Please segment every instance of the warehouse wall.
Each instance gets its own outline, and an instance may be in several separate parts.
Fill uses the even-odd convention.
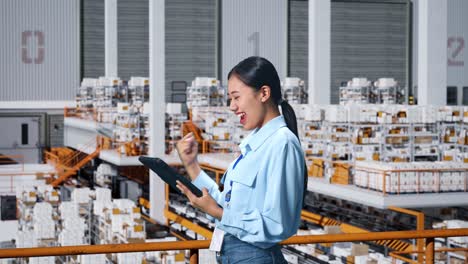
[[[275,66],[281,79],[286,78],[287,68],[287,31],[287,1],[281,0],[259,0],[255,1],[243,0],[237,1],[222,1],[222,49],[221,53],[222,75],[223,84],[226,84],[227,72],[241,60],[249,56],[256,55],[265,57],[271,61]]]
[[[42,148],[48,146],[48,139],[46,134],[47,128],[47,115],[44,113],[6,113],[2,111],[0,113],[0,135],[2,135],[2,140],[0,140],[0,155],[10,155],[15,156],[14,159],[21,163],[34,163],[41,162],[42,158],[41,154]]]
[[[185,81],[189,86],[196,76],[207,77],[216,77],[216,6],[217,0],[172,0],[165,3],[166,34],[166,101],[172,101],[172,93],[171,85],[173,81]]]
[[[305,81],[305,82],[308,87],[308,1],[300,0],[289,0],[288,29],[288,77],[298,77]]]
[[[384,77],[391,77],[396,79],[403,88],[407,86],[407,57],[409,53],[407,42],[409,34],[407,27],[408,15],[406,1],[384,1],[364,2],[338,0],[332,1],[331,10],[331,103],[339,103],[339,91],[340,83],[349,80],[354,77],[366,77],[371,80]]]
[[[331,0],[331,7],[331,103],[339,103],[338,93],[341,82],[349,80],[354,77],[366,77],[371,80],[383,77],[392,77],[397,79],[402,86],[406,86],[407,58],[409,51],[407,47],[408,35],[406,24],[408,20],[406,1],[400,0],[360,1],[344,0]],[[298,0],[289,0],[289,31],[288,62],[289,68],[288,75],[306,80],[306,87],[308,83],[308,14],[308,1]]]
[[[464,0],[449,0],[447,4],[447,9],[448,13],[447,18],[447,57],[447,86],[452,86],[457,87],[458,95],[458,104],[468,105],[468,35],[468,1]]]
[[[0,89],[0,101],[39,101],[74,100],[74,88],[79,84],[79,1],[41,0],[5,0],[0,2],[0,34],[2,38],[0,52],[0,78],[4,88]]]
[[[468,45],[468,15],[468,1],[464,0],[448,0],[447,3],[447,86],[451,86],[456,87],[457,104],[462,105],[468,105],[468,75],[466,74],[468,71],[468,53],[467,49]],[[418,61],[418,43],[419,39],[418,34],[418,4],[420,0],[412,0],[414,6],[413,11],[413,65],[412,69],[413,81],[413,87],[417,96],[418,78],[418,66],[416,62]],[[447,89],[447,87],[441,87],[441,89]]]
[[[118,46],[118,75],[121,79],[128,80],[133,76],[138,76],[149,77],[149,4],[148,0],[118,0],[117,5],[117,30]]]
[[[81,56],[81,78],[97,78],[105,75],[104,55],[105,57],[104,46],[104,0],[81,0]]]
[[[166,101],[173,101],[171,85],[173,81],[185,81],[189,85],[194,78],[198,76],[216,77],[216,0],[201,0],[197,1],[185,0],[174,0],[165,2],[166,36]],[[118,74],[121,79],[128,80],[133,76],[149,77],[149,25],[148,0],[120,0],[117,2],[118,16]],[[82,8],[83,24],[82,35],[83,51],[82,77],[96,78],[105,74],[104,67],[104,0],[83,0]]]

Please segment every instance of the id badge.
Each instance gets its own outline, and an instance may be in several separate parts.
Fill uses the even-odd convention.
[[[212,236],[211,242],[209,248],[210,251],[220,252],[222,246],[223,240],[225,233],[224,231],[215,227],[215,229]]]

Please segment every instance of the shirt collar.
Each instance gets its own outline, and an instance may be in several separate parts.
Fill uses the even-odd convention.
[[[254,129],[239,145],[242,155],[244,156],[251,150],[255,151],[257,149],[275,132],[282,127],[286,126],[286,124],[283,116],[281,115],[274,118],[267,122],[263,127]]]

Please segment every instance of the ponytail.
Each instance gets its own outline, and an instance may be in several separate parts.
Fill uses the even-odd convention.
[[[295,113],[292,107],[287,101],[283,100],[282,100],[278,103],[281,105],[282,115],[283,115],[287,126],[293,133],[299,139],[297,124],[297,121]]]

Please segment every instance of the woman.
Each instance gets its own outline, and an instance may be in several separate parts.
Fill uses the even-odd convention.
[[[228,73],[228,95],[231,102],[229,107],[239,118],[244,129],[253,131],[239,144],[241,155],[230,165],[222,180],[225,188],[222,192],[218,190],[218,186],[206,173],[201,170],[197,160],[198,146],[192,134],[187,135],[177,143],[177,149],[181,160],[194,184],[203,191],[203,196],[198,198],[179,181],[178,187],[188,198],[193,206],[197,207],[216,219],[216,236],[221,233],[222,245],[217,256],[218,263],[286,263],[278,243],[296,233],[299,225],[306,179],[307,179],[303,152],[298,138],[296,117],[292,108],[286,101],[282,100],[280,81],[276,69],[268,60],[260,57],[249,57],[238,64]],[[278,105],[281,105],[283,115],[280,114]]]

